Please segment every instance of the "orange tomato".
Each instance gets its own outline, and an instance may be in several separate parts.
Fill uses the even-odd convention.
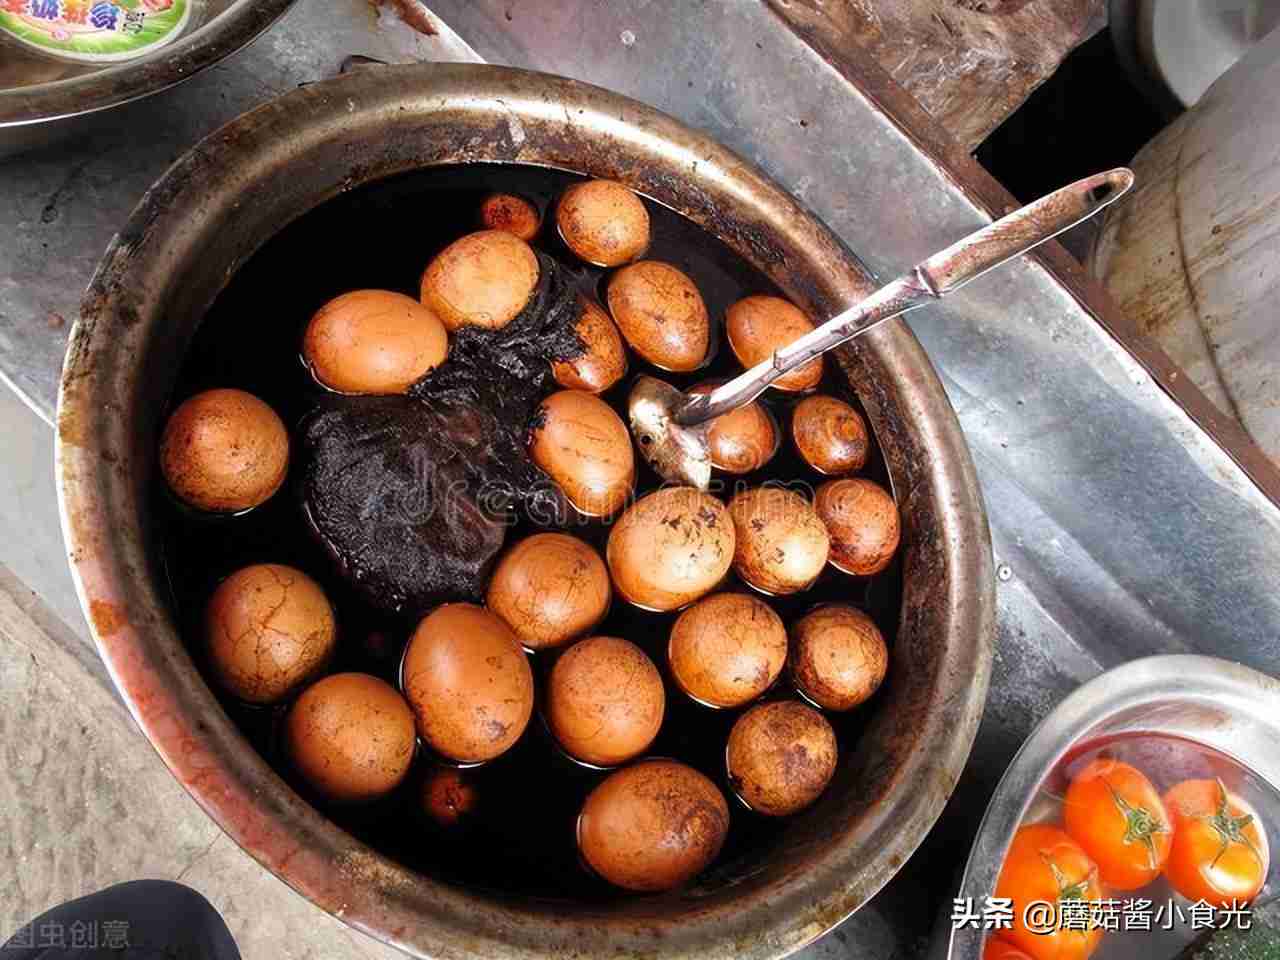
[[[1127,891],[1141,888],[1156,879],[1168,859],[1172,838],[1172,824],[1159,794],[1147,777],[1131,765],[1110,758],[1098,758],[1088,763],[1072,781],[1065,796],[1063,812],[1066,831],[1098,866],[1100,880],[1110,888]]]
[[[1255,812],[1241,798],[1229,792],[1221,780],[1184,780],[1165,793],[1164,802],[1171,815],[1174,829],[1172,845],[1165,873],[1170,884],[1179,894],[1193,901],[1205,900],[1211,904],[1230,907],[1233,900],[1244,903],[1256,896],[1265,881],[1269,866],[1269,850],[1266,834]]]
[[[1033,960],[1027,954],[1010,943],[993,935],[987,938],[983,951],[982,960]]]
[[[1002,930],[1001,935],[1036,960],[1086,960],[1098,946],[1103,930],[1089,921],[1089,908],[1078,905],[1063,907],[1070,901],[1096,901],[1104,897],[1097,869],[1085,852],[1066,832],[1055,826],[1037,824],[1021,827],[1015,834],[996,885],[995,897],[1013,900],[1013,929]]]

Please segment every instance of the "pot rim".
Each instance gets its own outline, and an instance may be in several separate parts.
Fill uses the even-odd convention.
[[[190,78],[248,45],[285,13],[297,0],[241,0],[199,27],[150,54],[58,80],[0,90],[0,128],[42,124],[101,111],[161,92]]]
[[[182,297],[202,295],[173,285],[174,268],[213,224],[266,215],[255,208],[291,200],[255,190],[295,158],[346,166],[325,189],[307,192],[294,216],[351,186],[438,163],[519,162],[619,179],[710,230],[812,312],[837,312],[875,286],[850,252],[787,192],[716,142],[643,104],[577,81],[484,64],[427,64],[363,70],[301,88],[236,119],[184,155],[147,194],[106,253],[88,289],[70,343],[59,392],[56,464],[60,509],[77,590],[102,657],[133,715],[176,778],[244,850],[318,905],[355,927],[418,956],[528,956],[634,953],[652,957],[774,958],[803,947],[852,914],[896,873],[939,816],[966,762],[985,702],[994,633],[994,577],[985,512],[968,448],[936,374],[908,327],[893,320],[839,352],[838,363],[856,381],[904,509],[904,597],[885,703],[862,736],[884,752],[857,749],[848,761],[877,788],[839,808],[837,827],[787,850],[785,865],[713,890],[595,905],[499,900],[433,881],[365,847],[299,798],[240,736],[196,671],[155,582],[148,530],[130,518],[144,514],[161,401],[143,402],[161,376],[146,373],[145,355],[158,337],[170,355],[185,348],[172,316],[184,316]],[[248,231],[229,261],[238,267],[265,239]],[[941,655],[921,661],[928,644],[939,643]]]

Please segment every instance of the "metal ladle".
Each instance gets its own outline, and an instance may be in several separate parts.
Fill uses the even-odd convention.
[[[777,378],[886,320],[932,302],[1087,219],[1124,195],[1134,183],[1132,170],[1119,168],[1074,182],[1011,213],[933,255],[854,306],[772,354],[772,356],[709,393],[692,396],[657,378],[641,375],[634,384],[627,404],[631,427],[643,456],[664,479],[707,489],[712,469],[708,439],[709,421],[754,400]]]

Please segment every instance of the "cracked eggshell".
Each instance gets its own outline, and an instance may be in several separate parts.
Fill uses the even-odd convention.
[[[625,267],[614,273],[608,284],[607,297],[610,312],[627,343],[645,360],[664,371],[686,372],[697,369],[705,360],[710,340],[710,325],[708,311],[698,289],[688,276],[672,265],[657,260],[644,260]]]
[[[541,216],[538,209],[533,203],[518,195],[502,193],[495,193],[490,195],[482,202],[480,210],[480,220],[485,229],[505,231],[526,242],[531,242],[536,236],[541,226]]]
[[[870,440],[865,421],[852,406],[837,398],[823,395],[816,395],[804,398],[795,408],[792,415],[792,431],[795,447],[805,461],[820,473],[833,476],[856,472],[865,466],[869,454]]]
[[[814,329],[814,325],[804,313],[786,300],[768,295],[753,295],[739,300],[727,309],[725,317],[725,331],[732,350],[744,367],[749,368],[770,358],[774,352]],[[817,386],[823,375],[823,359],[820,355],[773,381],[770,387],[789,392],[804,392]]]
[[[533,249],[517,236],[502,230],[484,230],[464,236],[447,247],[432,260],[422,275],[420,295],[421,302],[435,313],[451,333],[465,326],[477,326],[491,330],[504,328],[527,304],[539,280],[540,267]]]
[[[529,449],[533,462],[550,476],[578,512],[590,517],[611,516],[622,508],[631,493],[635,477],[635,461],[629,431],[617,413],[601,399],[584,391],[562,390],[545,398],[533,418]]]
[[[532,712],[534,693],[532,672],[525,654],[511,629],[499,617],[480,607],[465,603],[450,603],[438,607],[421,621],[408,644],[401,669],[401,686],[415,716],[419,735],[428,746],[450,761],[473,764],[489,761],[507,751],[522,736]]]
[[[886,675],[889,661],[887,645],[879,629],[867,614],[849,605],[832,603],[819,606],[792,625],[791,634],[790,672],[798,690],[808,699],[822,708],[835,711],[849,710],[866,701],[881,685]]]
[[[403,294],[381,290],[360,290],[346,293],[326,303],[311,319],[303,336],[302,355],[315,380],[330,389],[343,394],[372,395],[404,394],[419,379],[446,360],[448,340],[444,326],[430,308]]]
[[[588,297],[580,296],[581,311],[574,330],[584,346],[584,353],[572,360],[552,362],[552,374],[557,383],[566,388],[598,394],[608,389],[624,377],[628,369],[627,352],[621,336],[613,321],[602,307]]]
[[[664,683],[656,666],[639,647],[619,637],[597,636],[580,641],[567,649],[556,662],[548,680],[545,713],[548,727],[566,752],[577,760],[600,767],[615,766],[640,755],[649,747],[661,728],[665,707]]]
[[[592,870],[612,884],[636,892],[653,892],[677,888],[703,871],[720,854],[729,828],[729,807],[723,795],[711,780],[692,768],[674,761],[654,759],[637,763],[613,773],[588,795],[576,824],[579,852]]]
[[[568,248],[583,261],[597,266],[612,267],[632,261],[644,253],[650,242],[650,218],[642,200],[624,184],[610,180],[589,180],[572,185],[564,191],[556,208],[556,221],[558,232]]]
[[[269,405],[249,393],[234,389],[212,389],[192,396],[177,407],[168,420],[162,434],[159,458],[162,472],[173,494],[192,507],[209,512],[237,513],[256,507],[270,498],[284,482],[289,464],[289,439],[284,423]]]
[[[717,468],[732,474],[747,474],[763,467],[775,454],[779,446],[777,426],[769,412],[758,401],[752,401],[709,421],[707,440],[712,463]],[[708,382],[692,387],[688,392],[693,395],[710,394],[720,383]]]
[[[726,766],[730,786],[750,809],[767,816],[789,816],[809,806],[825,791],[835,772],[838,756],[837,740],[831,725],[820,712],[805,704],[792,700],[760,704],[745,712],[735,723],[730,734],[726,751]]]
[[[526,538],[513,545],[498,561],[488,588],[486,606],[510,627],[524,646],[531,650],[551,649],[592,630],[608,612],[612,593],[607,568],[596,550],[582,540],[563,533],[539,533]]]
[[[305,573],[285,565],[261,564],[242,568],[223,581],[214,591],[206,607],[205,632],[208,654],[217,680],[230,694],[248,703],[265,704],[281,701],[323,670],[332,656],[336,641],[335,614],[321,587]]]
[[[668,646],[668,659],[675,682],[690,698],[707,705],[723,708],[738,707],[758,697],[771,687],[783,669],[787,654],[787,635],[781,619],[766,603],[757,597],[742,593],[722,593],[705,597],[681,613],[672,628]]]
[[[872,481],[860,478],[845,478],[826,482],[816,491],[814,507],[831,536],[830,562],[840,571],[859,576],[869,576],[882,571],[890,564],[899,546],[901,534],[900,514],[891,493]]]
[[[409,771],[416,745],[412,712],[402,696],[386,682],[365,673],[344,673],[326,677],[303,691],[291,708],[284,723],[284,748],[296,770],[316,791],[335,803],[366,802],[388,793],[399,785]]]
[[[723,504],[713,496],[691,487],[666,487],[650,493],[631,506],[614,525],[607,541],[606,558],[615,588],[624,599],[643,610],[667,611],[681,608],[710,592],[722,581],[733,561],[735,542],[734,527]]]
[[[828,559],[830,539],[826,528],[809,502],[797,492],[774,486],[763,486],[744,491],[735,496],[729,507],[736,534],[734,569],[745,582],[766,594],[783,595],[805,590],[817,579]]]

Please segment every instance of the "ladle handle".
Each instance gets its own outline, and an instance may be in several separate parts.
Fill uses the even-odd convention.
[[[691,426],[719,416],[755,399],[777,378],[888,319],[938,299],[970,281],[1049,240],[1100,211],[1129,190],[1135,177],[1128,168],[1118,168],[1077,181],[1022,207],[967,236],[916,265],[912,270],[879,289],[861,302],[774,353],[770,357],[709,393],[692,397],[673,413],[676,423]]]

